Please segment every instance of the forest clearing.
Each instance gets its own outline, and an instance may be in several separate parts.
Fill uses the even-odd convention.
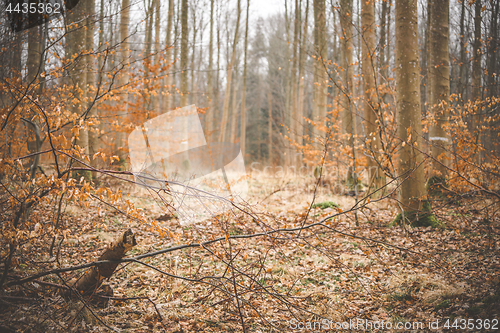
[[[261,0],[0,0],[0,289],[0,332],[420,332],[497,331],[500,326],[500,69],[500,0],[281,0],[267,3]]]

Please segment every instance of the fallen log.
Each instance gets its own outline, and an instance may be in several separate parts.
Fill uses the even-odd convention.
[[[104,280],[111,277],[119,263],[104,263],[92,267],[87,270],[84,275],[75,281],[72,281],[68,284],[75,289],[82,295],[93,295],[101,285]],[[135,237],[131,229],[129,229],[109,245],[99,257],[97,261],[110,260],[118,260],[123,258],[127,252],[137,244]],[[65,290],[62,292],[66,295],[71,294],[71,290]]]

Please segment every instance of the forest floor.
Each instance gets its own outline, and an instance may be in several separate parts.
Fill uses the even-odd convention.
[[[372,203],[357,212],[358,224],[353,212],[342,214],[320,225],[298,231],[285,231],[253,238],[226,239],[208,246],[175,251],[143,259],[148,266],[137,263],[123,263],[106,283],[113,288],[114,296],[106,305],[65,299],[53,287],[34,282],[0,292],[0,331],[45,332],[95,331],[150,332],[243,332],[243,325],[248,332],[299,331],[376,331],[455,331],[470,327],[475,330],[500,328],[500,214],[492,213],[491,202],[482,196],[454,202],[435,203],[435,216],[445,225],[440,229],[387,227],[397,214],[397,207],[388,199]],[[181,226],[177,220],[156,221],[163,213],[154,198],[131,189],[124,189],[124,196],[143,209],[149,223],[132,220],[113,209],[94,203],[87,208],[68,201],[62,216],[66,230],[55,260],[47,255],[52,238],[42,237],[24,246],[15,263],[15,272],[20,278],[48,268],[65,267],[95,261],[109,242],[131,227],[139,243],[128,253],[128,257],[181,244],[191,244],[221,236],[247,235],[318,222],[324,217],[350,209],[355,198],[321,193],[316,196],[315,202],[332,201],[341,206],[308,210],[314,195],[305,191],[266,191],[266,183],[255,181],[250,188],[251,216],[241,211],[219,216],[219,222]],[[60,284],[84,272],[80,271],[42,277],[39,281]],[[167,233],[158,233],[153,221]],[[39,206],[40,212],[51,207]]]

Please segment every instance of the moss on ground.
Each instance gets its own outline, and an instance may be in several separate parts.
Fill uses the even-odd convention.
[[[430,202],[425,201],[422,206],[422,210],[418,211],[410,211],[404,213],[407,224],[411,225],[413,227],[426,227],[430,226],[434,228],[443,228],[442,223],[432,214]],[[390,227],[400,225],[402,221],[402,215],[400,212],[393,221],[389,225]]]
[[[314,204],[312,206],[313,210],[315,208],[325,209],[330,208],[339,208],[341,207],[337,204],[331,201],[324,201],[326,202],[322,202]]]

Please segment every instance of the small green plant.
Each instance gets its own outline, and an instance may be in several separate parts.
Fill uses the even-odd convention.
[[[450,306],[450,300],[448,299],[446,299],[442,301],[437,305],[436,305],[435,309],[438,310],[442,309],[447,308]]]
[[[341,207],[337,204],[331,201],[326,201],[324,202],[316,203],[312,205],[312,208],[319,208],[323,210],[329,208],[339,208]]]

